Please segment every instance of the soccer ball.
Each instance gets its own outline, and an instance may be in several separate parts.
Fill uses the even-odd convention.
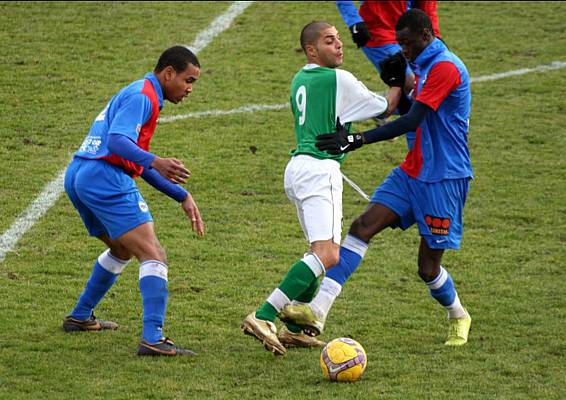
[[[337,338],[328,343],[321,352],[320,363],[324,376],[331,381],[346,382],[352,382],[360,379],[367,366],[367,358],[364,348],[356,341],[349,338]]]

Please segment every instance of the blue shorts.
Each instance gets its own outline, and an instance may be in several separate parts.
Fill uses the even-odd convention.
[[[388,44],[383,46],[373,47],[362,47],[362,50],[370,61],[371,61],[379,73],[381,73],[381,69],[379,63],[386,58],[395,54],[402,50],[400,45],[396,44]],[[407,65],[406,73],[408,74],[413,73],[409,65]]]
[[[101,160],[91,160],[75,157],[68,167],[65,176],[64,184],[65,190],[72,203],[79,213],[90,235],[98,237],[103,234],[107,234],[111,239],[115,239],[127,232],[144,223],[153,221],[151,214],[133,179],[120,168]]]
[[[463,230],[463,211],[469,186],[469,178],[455,179],[449,179],[434,183],[427,183],[411,178],[398,167],[391,172],[380,186],[376,189],[371,198],[371,203],[381,204],[393,211],[401,218],[398,225],[392,228],[398,227],[404,230],[417,223],[420,235],[425,239],[429,247],[433,249],[459,249]]]

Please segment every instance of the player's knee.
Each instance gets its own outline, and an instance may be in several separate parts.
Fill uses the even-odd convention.
[[[372,233],[369,227],[364,223],[364,219],[360,216],[355,220],[353,221],[349,230],[349,233],[367,243],[369,243],[372,236]]]
[[[428,263],[420,262],[418,268],[418,274],[421,279],[425,282],[430,282],[434,280],[438,275],[439,271],[439,268],[435,268],[434,264]]]
[[[338,263],[340,254],[339,255],[340,249],[339,245],[332,243],[332,244],[328,243],[322,246],[316,246],[311,249],[316,255],[326,270]]]
[[[155,260],[167,264],[167,255],[165,250],[160,244],[157,239],[150,242],[145,243],[142,249],[140,249],[139,254],[135,254],[140,261],[147,260]]]
[[[120,260],[127,261],[129,261],[133,256],[133,254],[125,247],[117,243],[117,244],[110,247],[110,254]]]
[[[166,264],[168,263],[167,259],[167,255],[165,250],[158,242],[155,250],[158,258],[156,259]]]
[[[326,259],[324,262],[325,269],[328,269],[333,266],[339,262],[339,248],[337,249],[333,249],[332,251],[328,252]]]

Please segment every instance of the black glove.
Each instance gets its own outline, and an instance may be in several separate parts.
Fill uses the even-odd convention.
[[[350,26],[349,28],[351,32],[353,41],[357,46],[359,48],[364,47],[371,38],[371,36],[367,28],[365,23],[363,21]]]
[[[380,76],[384,83],[391,87],[403,87],[405,83],[405,76],[407,65],[405,58],[402,53],[403,52],[399,52],[383,60],[379,64],[381,71]]]
[[[362,135],[358,133],[350,134],[340,123],[339,117],[337,118],[336,127],[336,133],[324,134],[318,135],[316,145],[319,150],[326,151],[330,154],[337,155],[355,150],[364,144],[364,139]]]

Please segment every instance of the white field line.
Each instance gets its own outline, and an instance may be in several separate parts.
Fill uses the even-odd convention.
[[[66,167],[58,173],[56,178],[48,184],[28,208],[21,213],[16,219],[10,228],[0,236],[0,264],[4,261],[6,253],[12,250],[19,240],[51,206],[53,206],[60,196],[64,189],[63,184]],[[230,5],[227,11],[212,21],[208,27],[197,35],[192,45],[187,45],[196,55],[210,44],[212,40],[231,25],[232,21],[254,2],[252,1],[236,1]]]
[[[278,110],[290,107],[287,102],[283,104],[269,105],[248,105],[240,107],[235,109],[229,110],[214,110],[199,112],[195,112],[187,114],[182,115],[166,116],[158,119],[158,123],[165,123],[172,122],[178,120],[192,118],[197,118],[211,116],[215,116],[235,114],[244,113],[250,113],[258,111],[273,110]]]
[[[283,104],[266,105],[248,105],[230,110],[214,110],[199,112],[195,112],[186,114],[162,117],[157,121],[160,123],[167,123],[185,119],[213,116],[218,116],[242,113],[248,113],[267,110],[278,110],[290,107],[288,103],[281,103]],[[532,68],[527,68],[489,75],[482,76],[474,78],[475,77],[470,78],[470,83],[478,83],[497,80],[514,76],[522,75],[533,72],[543,72],[565,68],[566,68],[566,62],[560,61],[555,61],[550,64],[540,66]]]
[[[547,71],[561,69],[566,67],[566,62],[562,61],[555,61],[550,64],[545,65],[541,65],[537,67],[531,68],[527,68],[489,75],[469,79],[471,83],[491,81],[509,77],[514,76],[522,75],[533,72],[545,72]]]
[[[235,1],[225,13],[219,16],[204,30],[199,33],[192,44],[187,46],[190,49],[196,54],[197,54],[207,46],[220,33],[229,28],[234,19],[242,13],[248,7],[254,2],[252,1]]]
[[[4,260],[7,252],[12,250],[18,241],[55,202],[63,191],[64,168],[53,181],[49,183],[30,206],[18,217],[14,223],[0,238],[0,264]],[[159,122],[165,123],[183,119],[246,113],[267,110],[280,110],[288,107],[287,103],[273,105],[249,105],[230,110],[213,110],[166,117],[162,118]],[[555,61],[550,64],[499,73],[470,79],[470,83],[492,81],[534,72],[544,73],[548,71],[566,68],[566,61]],[[231,13],[233,19],[238,16],[252,2],[235,2],[229,9],[226,14]],[[192,46],[187,46],[198,52],[211,42],[200,38],[200,33]],[[226,20],[220,16],[205,30],[216,36],[219,32],[213,26],[216,21],[227,29]]]

